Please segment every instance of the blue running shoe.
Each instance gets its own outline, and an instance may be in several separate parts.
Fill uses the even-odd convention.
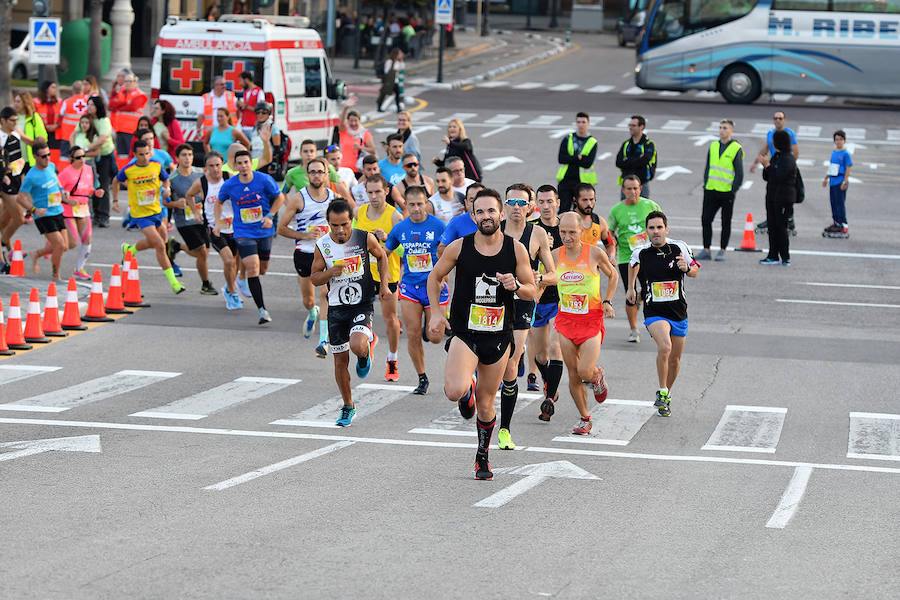
[[[319,312],[319,308],[316,304],[309,312],[304,328],[304,338],[310,338],[311,334],[315,327],[316,322],[318,319]]]
[[[520,356],[520,357],[518,365],[517,377],[522,377],[525,375],[525,371],[524,354]]]
[[[237,292],[232,292],[234,293],[229,293],[235,306],[235,309],[242,309],[243,305],[243,301],[240,296]]]
[[[236,279],[236,283],[239,291],[241,295],[242,295],[246,298],[250,298],[252,296],[247,282],[245,279]]]
[[[184,275],[183,274],[179,266],[173,262],[171,263],[174,274],[177,277],[181,277]]]
[[[364,378],[368,375],[371,368],[372,363],[371,356],[371,351],[368,356],[364,359],[357,359],[356,372],[359,378]]]
[[[226,306],[226,310],[235,310],[238,308],[235,304],[231,294],[227,293],[227,289],[223,287],[223,294],[225,298]]]
[[[348,406],[342,406],[340,416],[336,421],[336,425],[342,427],[350,427],[352,419],[356,413],[356,409]]]
[[[317,358],[321,358],[323,359],[327,357],[327,345],[325,341],[320,341],[320,342],[315,349],[315,353]]]

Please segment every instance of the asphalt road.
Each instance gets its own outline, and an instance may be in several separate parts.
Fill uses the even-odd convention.
[[[222,297],[201,297],[196,273],[184,268],[188,293],[173,297],[151,257],[142,257],[142,286],[152,307],[58,343],[0,362],[0,464],[5,510],[0,525],[5,543],[0,596],[21,598],[206,597],[561,597],[895,598],[898,594],[896,500],[900,491],[900,416],[894,395],[900,383],[900,245],[896,240],[898,168],[900,113],[797,96],[776,104],[728,105],[716,98],[629,93],[633,50],[616,48],[612,37],[575,36],[575,51],[472,89],[421,91],[413,118],[427,159],[436,152],[447,119],[460,112],[483,166],[488,184],[501,190],[514,181],[552,182],[558,141],[579,110],[590,112],[601,155],[614,152],[627,134],[622,119],[643,113],[660,150],[660,169],[651,194],[671,218],[671,236],[699,246],[700,181],[710,124],[725,116],[737,121],[737,138],[750,150],[759,146],[775,106],[786,110],[790,126],[798,128],[808,201],[797,209],[791,268],[758,266],[759,254],[730,252],[726,263],[706,263],[688,287],[690,332],[669,419],[659,419],[648,405],[655,391],[654,346],[645,332],[639,345],[629,344],[621,294],[601,355],[610,386],[610,401],[594,410],[595,430],[588,439],[569,436],[578,414],[564,392],[551,423],[539,423],[536,396],[522,393],[512,429],[517,451],[492,451],[494,482],[472,480],[474,426],[454,416],[455,407],[440,394],[445,352],[435,345],[426,352],[432,391],[425,397],[407,395],[416,380],[401,338],[400,383],[387,385],[379,376],[387,342],[380,319],[376,367],[365,382],[352,378],[361,412],[347,431],[331,427],[339,409],[330,363],[313,358],[313,342],[299,335],[302,312],[287,239],[278,240],[263,286],[274,323],[259,328],[249,299],[242,311],[225,312]],[[824,191],[815,185],[831,150],[830,132],[838,127],[854,132],[854,182],[847,197],[851,239],[830,240],[819,235],[831,216]],[[731,245],[739,245],[746,212],[762,220],[764,186],[758,174],[747,176],[752,185],[739,194]],[[116,227],[97,231],[91,262],[107,274],[121,241],[136,237]],[[612,157],[597,160],[602,185],[597,211],[605,215],[618,198]],[[39,243],[35,229],[21,232],[27,249]],[[22,441],[73,438],[37,444]],[[566,83],[580,88],[552,92]]]

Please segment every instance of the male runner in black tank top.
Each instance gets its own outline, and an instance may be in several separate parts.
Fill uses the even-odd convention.
[[[408,152],[403,155],[401,164],[406,174],[402,180],[392,187],[391,192],[391,196],[396,206],[405,206],[405,195],[408,188],[419,186],[425,188],[429,198],[434,192],[434,179],[420,173],[420,164],[418,159],[415,154]]]
[[[28,164],[24,154],[23,144],[17,132],[18,126],[18,115],[12,107],[4,107],[0,113],[0,200],[0,241],[3,249],[0,253],[0,265],[6,265],[5,255],[12,251],[11,240],[16,231],[24,222],[23,209],[18,203],[18,194],[24,175],[27,171]]]
[[[533,191],[529,185],[522,183],[514,183],[507,188],[505,208],[506,220],[501,223],[501,229],[507,235],[521,242],[527,250],[531,268],[538,286],[545,280],[552,285],[556,279],[556,273],[551,254],[548,238],[544,230],[527,223],[526,219],[533,211],[532,197]],[[503,383],[501,393],[501,424],[498,433],[498,444],[500,449],[511,450],[516,448],[511,438],[510,429],[511,421],[518,395],[517,377],[524,374],[524,365],[520,363],[523,357],[528,336],[535,310],[535,302],[517,299],[514,303],[515,316],[513,323],[515,349],[510,355],[503,377]],[[537,274],[539,262],[546,265],[545,273]]]
[[[454,334],[449,344],[444,387],[447,397],[458,404],[462,417],[469,419],[477,412],[478,448],[476,454],[475,479],[488,480],[493,478],[488,459],[488,449],[495,422],[494,399],[514,343],[513,339],[514,297],[531,301],[537,292],[527,250],[521,243],[500,232],[503,201],[498,192],[490,189],[479,190],[474,203],[474,218],[479,230],[453,242],[447,247],[429,276],[427,286],[431,306],[439,306],[441,282],[456,268],[454,293],[451,305],[450,324]],[[440,311],[431,311],[428,334],[432,341],[440,341],[448,321]]]

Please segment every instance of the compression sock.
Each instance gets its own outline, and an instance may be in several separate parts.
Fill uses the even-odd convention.
[[[248,277],[247,282],[251,292],[252,297],[258,309],[259,308],[265,308],[261,284],[258,276],[256,277]]]
[[[563,371],[563,362],[559,360],[550,360],[547,369],[547,397],[553,399],[557,393]]]
[[[487,454],[491,439],[493,430],[496,422],[496,417],[489,422],[484,422],[479,419],[476,419],[477,423],[478,445],[478,453],[482,453]]]
[[[535,359],[535,364],[538,369],[543,381],[546,383],[548,378],[547,370],[550,363],[542,363]]]
[[[78,271],[82,270],[87,258],[90,254],[91,250],[91,243],[82,243],[79,247],[78,256],[75,270]]]
[[[517,380],[503,381],[501,391],[501,429],[509,429],[517,400],[518,390]]]
[[[180,287],[180,284],[175,276],[173,268],[169,268],[164,270],[164,274],[170,283],[174,290],[174,288]]]
[[[326,343],[328,339],[328,325],[327,320],[319,320],[319,337],[320,343]]]

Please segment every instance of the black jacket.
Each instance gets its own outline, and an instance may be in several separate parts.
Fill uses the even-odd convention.
[[[778,203],[795,203],[797,195],[796,181],[797,175],[797,165],[792,153],[776,152],[769,165],[763,169],[763,179],[767,182],[766,195],[767,201],[774,201]]]

